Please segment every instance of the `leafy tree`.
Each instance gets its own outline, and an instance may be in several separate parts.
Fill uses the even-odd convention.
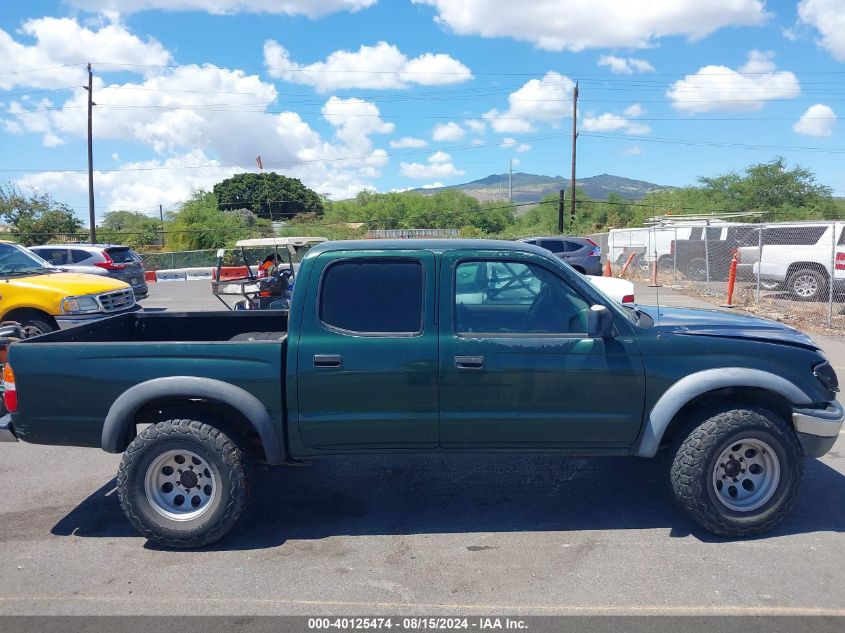
[[[241,173],[215,184],[213,188],[213,192],[219,206],[222,210],[248,209],[261,218],[280,219],[300,213],[315,213],[322,214],[324,210],[323,202],[318,194],[304,185],[299,179],[291,178],[272,172],[260,174],[256,173]]]
[[[272,233],[272,228],[257,222],[254,228],[249,227],[242,214],[230,213],[219,210],[215,194],[200,189],[192,193],[191,199],[183,203],[177,211],[168,214],[169,225],[168,250],[192,250],[222,248],[230,246],[237,240],[263,233]]]
[[[77,233],[83,224],[68,206],[55,201],[49,194],[34,193],[26,194],[9,182],[5,185],[0,185],[0,216],[9,225],[13,232],[19,233],[18,241],[28,246],[47,243],[52,240],[61,239],[63,235]]]
[[[103,216],[97,233],[99,241],[124,244],[136,248],[156,243],[160,237],[161,225],[160,221],[142,213],[122,210],[108,212]]]

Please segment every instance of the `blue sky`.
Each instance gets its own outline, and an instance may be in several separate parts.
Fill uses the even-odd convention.
[[[839,195],[845,195],[845,131],[837,116],[845,112],[845,2],[839,0],[768,1],[758,0],[537,0],[527,3],[497,0],[37,0],[5,4],[0,19],[0,134],[0,178],[46,192],[87,213],[85,62],[95,65],[95,186],[98,214],[117,207],[154,213],[231,174],[256,169],[255,157],[261,154],[266,168],[297,177],[319,192],[343,199],[365,188],[382,191],[462,182],[505,171],[511,158],[519,171],[551,175],[569,174],[572,84],[580,82],[578,177],[607,173],[672,185],[692,184],[697,176],[729,171],[779,155],[810,168]]]

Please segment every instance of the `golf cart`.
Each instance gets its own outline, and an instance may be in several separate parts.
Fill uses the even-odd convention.
[[[241,240],[236,242],[235,249],[220,249],[217,253],[217,262],[212,283],[212,293],[230,310],[287,310],[298,264],[305,252],[312,246],[328,240],[323,237],[274,237]],[[230,265],[236,261],[243,262],[237,266]],[[236,301],[232,306],[227,299]]]

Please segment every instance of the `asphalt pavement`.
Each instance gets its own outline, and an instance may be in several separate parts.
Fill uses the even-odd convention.
[[[704,533],[676,511],[666,485],[665,464],[657,460],[518,456],[354,457],[259,473],[251,507],[230,537],[206,549],[187,552],[164,551],[137,536],[122,515],[113,486],[119,457],[90,449],[15,444],[0,445],[0,614],[508,614],[759,614],[845,615],[845,444],[819,460],[807,460],[805,481],[793,512],[772,534],[730,542]],[[143,305],[149,309],[207,310],[219,307],[206,282],[155,283]],[[820,341],[845,375],[841,341]],[[661,303],[696,304],[661,291]],[[647,290],[637,287],[639,300],[648,301]]]

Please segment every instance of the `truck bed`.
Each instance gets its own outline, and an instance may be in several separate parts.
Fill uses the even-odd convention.
[[[133,386],[153,379],[172,376],[190,376],[214,379],[240,387],[260,399],[274,419],[282,421],[287,320],[286,313],[267,311],[209,313],[139,312],[122,315],[12,344],[9,353],[9,362],[18,374],[17,384],[21,394],[20,411],[15,420],[15,429],[20,438],[31,442],[99,447],[104,420],[111,406],[120,395]]]
[[[187,313],[183,312],[148,312],[140,311],[97,321],[90,324],[51,333],[32,341],[32,343],[109,342],[135,343],[140,342],[216,342],[235,340],[247,340],[250,334],[263,335],[256,339],[249,340],[280,341],[286,337],[288,321],[287,312],[269,311],[232,311]]]

